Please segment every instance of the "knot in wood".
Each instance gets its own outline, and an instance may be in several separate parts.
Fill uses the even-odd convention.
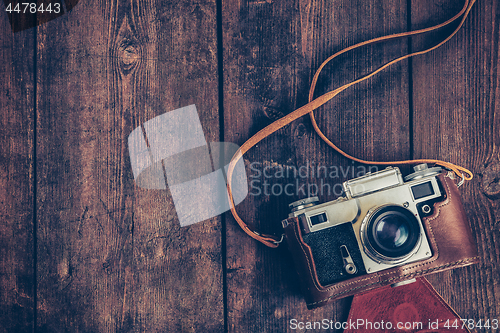
[[[284,113],[282,112],[277,108],[273,106],[264,106],[262,109],[266,117],[273,121],[275,121],[283,117],[284,115]]]
[[[298,124],[295,130],[295,137],[303,137],[307,132],[306,126],[302,123]]]
[[[482,179],[481,186],[482,191],[488,198],[493,199],[500,199],[500,161],[495,160],[485,165],[483,170],[480,174]]]
[[[134,68],[135,68],[140,61],[141,55],[141,51],[137,44],[132,41],[124,40],[118,48],[117,53],[120,64],[120,68],[125,72],[130,72]]]

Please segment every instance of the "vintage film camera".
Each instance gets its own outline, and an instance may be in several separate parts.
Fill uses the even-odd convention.
[[[317,197],[303,199],[290,204],[291,212],[289,218],[297,218],[303,240],[310,248],[318,281],[324,287],[341,281],[432,258],[433,251],[421,219],[434,213],[434,204],[444,200],[446,193],[437,177],[443,171],[441,167],[429,167],[424,163],[413,168],[415,172],[403,178],[399,169],[393,166],[343,183],[344,196],[332,201],[320,204]]]

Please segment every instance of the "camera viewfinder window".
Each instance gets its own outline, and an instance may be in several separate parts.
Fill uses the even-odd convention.
[[[314,226],[315,225],[323,223],[328,221],[326,214],[327,213],[320,213],[322,214],[315,215],[310,217],[311,224]]]
[[[415,200],[417,200],[424,197],[429,196],[434,194],[434,190],[430,181],[425,183],[424,183],[414,186],[411,187]]]

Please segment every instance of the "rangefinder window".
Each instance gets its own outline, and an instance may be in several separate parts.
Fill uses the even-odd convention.
[[[319,214],[312,216],[309,217],[310,221],[312,226],[320,224],[328,221],[326,214],[327,213],[323,213]]]
[[[415,200],[429,196],[434,194],[434,190],[433,189],[432,184],[430,181],[418,185],[412,186],[411,189]]]

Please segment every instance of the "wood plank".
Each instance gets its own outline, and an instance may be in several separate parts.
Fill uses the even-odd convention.
[[[187,1],[171,3],[163,1],[81,1],[70,13],[39,28],[38,37],[38,115],[39,123],[37,172],[39,181],[37,197],[38,211],[38,330],[43,331],[101,332],[133,331],[156,332],[221,332],[223,325],[223,305],[220,218],[184,228],[179,226],[171,196],[166,190],[143,190],[134,184],[127,144],[127,136],[144,122],[168,111],[191,104],[197,104],[207,141],[219,141],[218,119],[215,3],[211,1],[194,3]]]
[[[429,280],[457,312],[464,318],[476,320],[498,319],[500,314],[498,267],[499,263],[498,226],[499,215],[498,204],[499,146],[500,140],[499,111],[499,38],[500,6],[496,0],[481,0],[476,3],[464,27],[451,41],[432,53],[413,59],[415,157],[437,158],[463,165],[475,173],[474,179],[461,188],[462,197],[478,247],[481,263],[477,265],[430,276]],[[412,1],[412,24],[416,28],[443,21],[458,12],[463,2],[444,1]],[[424,38],[413,41],[415,50],[430,42]],[[438,35],[433,35],[433,39],[438,41]]]
[[[259,1],[223,1],[224,81],[224,116],[225,140],[240,144],[266,125],[306,103],[309,84],[314,71],[324,59],[344,47],[372,38],[406,30],[407,24],[406,1],[376,3],[369,1],[338,1],[297,1],[293,2]],[[237,207],[243,218],[261,231],[279,231],[279,222],[287,216],[289,203],[307,195],[299,187],[314,183],[325,191],[318,194],[322,201],[335,199],[340,193],[338,185],[366,169],[342,158],[323,143],[314,132],[308,119],[303,118],[286,127],[262,142],[244,157],[250,182],[254,182],[247,199]],[[228,328],[230,332],[252,331],[281,332],[289,330],[290,319],[302,321],[327,319],[342,321],[347,318],[350,299],[341,300],[314,311],[308,311],[302,298],[291,260],[284,245],[277,250],[269,249],[251,239],[241,231],[232,218],[227,219],[227,260]],[[408,71],[406,61],[355,88],[346,91],[317,112],[318,123],[327,136],[347,151],[359,157],[378,160],[405,159],[409,157]],[[350,53],[327,66],[319,82],[317,95],[349,82],[407,51],[407,41],[397,41],[358,50]],[[317,170],[318,166],[338,169],[338,176],[311,175],[313,169]],[[305,176],[280,177],[274,174],[282,170],[297,170],[302,167]],[[278,192],[288,184],[293,184],[293,193],[289,196]],[[264,194],[264,181],[269,181],[268,189],[269,195]],[[273,175],[267,178],[264,174],[264,168]],[[276,185],[274,195],[271,188]]]
[[[0,67],[0,108],[1,112],[0,127],[0,288],[0,332],[32,332],[34,323],[34,291],[33,200],[33,154],[34,108],[35,102],[34,91],[34,44],[35,36],[33,30],[16,33],[12,33],[7,15],[2,14],[0,20],[0,48],[2,63]]]

